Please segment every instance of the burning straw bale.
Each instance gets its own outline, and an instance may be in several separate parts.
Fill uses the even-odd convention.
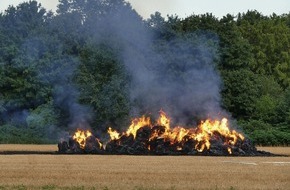
[[[104,153],[104,151],[102,143],[95,137],[94,137],[90,131],[86,131],[78,130],[74,135],[73,137],[70,137],[68,142],[66,141],[62,141],[58,143],[58,147],[59,153],[69,153],[74,154],[72,153],[79,154],[85,153],[90,154],[100,154]]]
[[[62,140],[58,145],[59,153],[71,153],[80,154],[84,153],[89,154],[113,154],[136,155],[203,155],[224,156],[228,155],[239,156],[272,155],[269,153],[258,151],[251,141],[238,132],[229,129],[227,119],[217,120],[208,120],[204,121],[197,127],[188,129],[181,127],[170,128],[170,118],[162,111],[159,118],[156,123],[152,123],[149,117],[142,116],[144,117],[134,119],[126,132],[120,133],[110,128],[108,130],[111,139],[103,146],[99,139],[92,135],[91,131],[79,130],[70,138],[68,142]]]

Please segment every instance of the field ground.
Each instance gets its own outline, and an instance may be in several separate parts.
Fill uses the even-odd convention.
[[[31,154],[9,155],[1,154],[4,151],[57,151],[56,145],[0,145],[0,185],[0,189],[107,189],[136,189],[140,190],[147,189],[284,189],[290,189],[290,157],[214,157],[192,156],[120,156],[98,155],[53,155]],[[269,151],[273,153],[290,155],[290,147],[259,147],[259,149]]]

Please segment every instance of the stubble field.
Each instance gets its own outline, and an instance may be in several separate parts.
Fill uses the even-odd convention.
[[[4,154],[5,151],[33,151],[52,152],[57,150],[57,145],[0,145],[0,189],[141,189],[139,190],[148,189],[290,189],[290,157],[214,157],[192,156],[121,156],[99,155],[71,155],[37,154]],[[259,149],[265,150],[277,154],[290,155],[290,147],[264,147]]]

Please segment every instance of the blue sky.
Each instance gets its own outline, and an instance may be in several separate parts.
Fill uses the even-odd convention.
[[[277,14],[288,13],[290,12],[290,0],[129,0],[134,9],[141,15],[145,18],[148,18],[149,16],[157,11],[161,13],[163,17],[170,15],[175,14],[182,18],[189,16],[193,14],[202,14],[208,12],[212,13],[216,16],[220,18],[228,13],[235,15],[239,12],[245,12],[248,10],[257,10],[265,15],[269,15],[273,13],[273,12]],[[40,3],[46,8],[55,11],[58,0],[36,0]],[[0,0],[0,10],[2,11],[6,9],[10,4],[16,5],[26,0]]]

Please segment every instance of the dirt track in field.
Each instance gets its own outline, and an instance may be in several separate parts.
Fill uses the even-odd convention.
[[[290,157],[213,157],[191,156],[118,156],[96,155],[27,155],[0,155],[0,188],[16,188],[39,189],[43,188],[58,189],[64,189],[73,187],[77,188],[114,189],[290,189]],[[56,151],[56,145],[0,145],[0,151],[24,151],[24,149],[30,151]],[[290,147],[282,147],[280,148],[267,148],[267,150],[271,149],[273,153],[283,153],[289,155],[290,151]]]

